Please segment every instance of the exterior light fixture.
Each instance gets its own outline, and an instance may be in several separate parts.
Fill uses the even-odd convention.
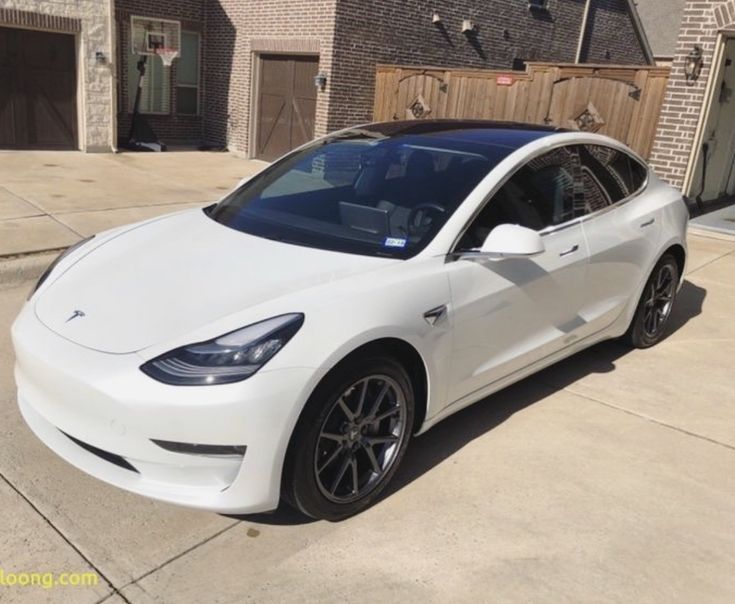
[[[319,72],[314,78],[314,84],[318,91],[324,91],[327,81],[327,76],[324,72]]]
[[[107,65],[107,58],[104,52],[100,51],[96,51],[95,54],[95,62],[97,66],[103,67]]]
[[[462,33],[466,35],[470,35],[474,33],[475,29],[475,25],[473,21],[469,19],[465,19],[462,23],[462,30],[461,28]]]
[[[441,16],[440,16],[438,12],[434,12],[432,18],[432,23],[437,26],[441,24],[442,22]]]
[[[702,70],[704,61],[702,48],[699,46],[694,46],[694,48],[690,51],[685,60],[684,71],[687,85],[692,86],[698,79]]]

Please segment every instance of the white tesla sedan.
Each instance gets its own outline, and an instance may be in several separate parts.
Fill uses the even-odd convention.
[[[19,405],[26,422],[39,438],[68,462],[104,481],[160,500],[232,514],[273,510],[282,498],[313,518],[340,519],[373,503],[394,474],[413,434],[424,432],[447,416],[536,371],[604,339],[624,336],[634,347],[648,347],[661,339],[684,271],[688,214],[680,193],[659,180],[638,156],[616,141],[601,136],[522,125],[481,122],[433,121],[374,124],[339,132],[299,148],[240,185],[219,203],[108,231],[70,248],[46,271],[13,326]]]

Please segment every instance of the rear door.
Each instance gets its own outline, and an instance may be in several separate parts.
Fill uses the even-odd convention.
[[[456,401],[524,368],[573,343],[586,324],[581,312],[584,301],[585,273],[588,256],[583,230],[579,220],[585,211],[578,180],[579,162],[576,147],[561,147],[531,160],[513,176],[487,203],[462,237],[457,247],[458,252],[477,248],[492,229],[501,224],[517,224],[540,231],[546,251],[537,257],[493,260],[460,256],[448,266],[452,295],[451,316],[455,335],[450,400]]]
[[[592,214],[582,223],[590,252],[590,260],[587,272],[583,315],[587,322],[587,332],[592,333],[605,329],[622,313],[631,297],[635,295],[646,270],[655,259],[662,230],[658,208],[655,204],[648,205],[640,195],[647,181],[647,168],[624,152],[602,145],[581,145],[580,152],[585,200]]]

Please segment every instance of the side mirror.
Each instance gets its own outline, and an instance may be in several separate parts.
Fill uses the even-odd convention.
[[[525,258],[539,255],[545,251],[545,247],[541,237],[537,231],[519,225],[509,224],[503,224],[494,228],[487,237],[479,251],[483,255],[500,258]]]

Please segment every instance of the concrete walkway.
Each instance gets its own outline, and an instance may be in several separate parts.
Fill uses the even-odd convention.
[[[267,164],[256,160],[245,160],[229,153],[204,152],[133,153],[91,155],[74,152],[18,152],[0,151],[0,257],[60,249],[94,233],[113,227],[189,207],[207,204],[218,199],[244,177],[262,169]]]

